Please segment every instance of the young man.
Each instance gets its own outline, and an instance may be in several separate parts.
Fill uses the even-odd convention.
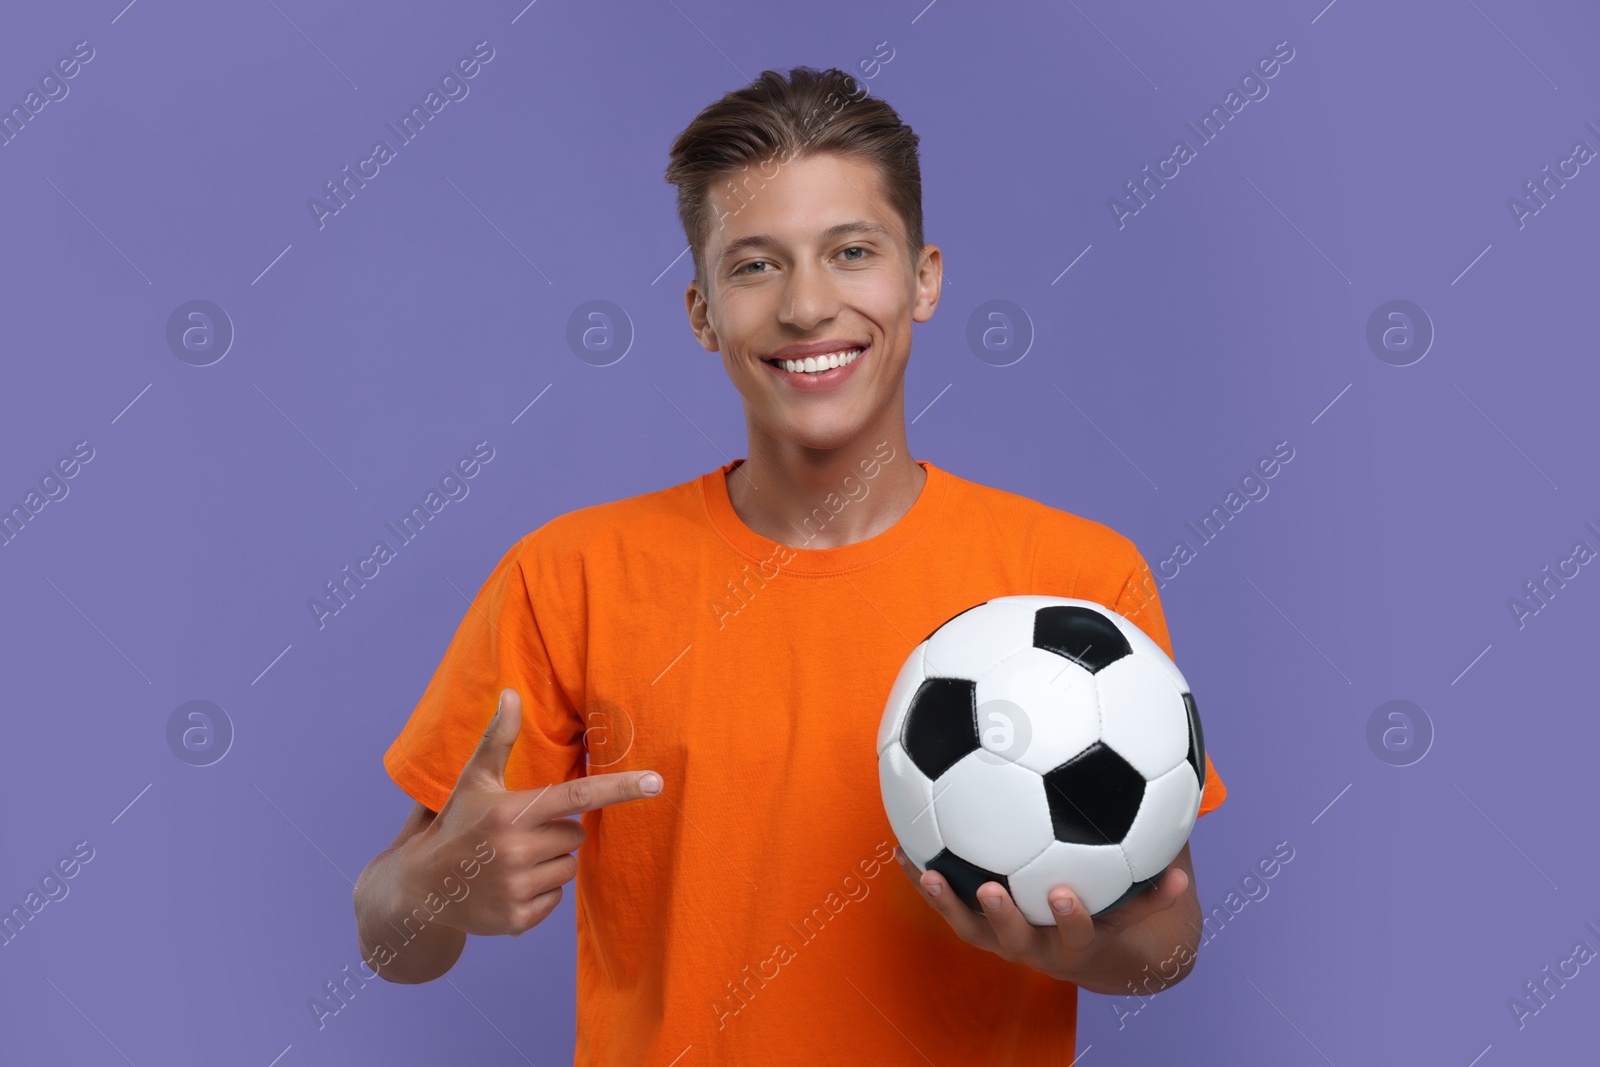
[[[720,359],[744,400],[749,456],[672,488],[561,515],[519,540],[491,572],[384,765],[416,805],[394,844],[365,869],[354,894],[363,953],[393,982],[427,982],[451,968],[469,935],[519,934],[547,917],[577,874],[577,1064],[1072,1063],[1077,990],[1149,994],[1187,975],[1200,935],[1188,847],[1151,888],[1099,921],[1064,886],[1052,891],[1057,926],[1031,927],[995,882],[980,888],[986,911],[970,911],[939,875],[904,864],[879,795],[875,736],[890,685],[912,647],[953,614],[995,596],[1033,593],[1092,599],[1128,616],[1171,653],[1151,573],[1132,542],[1103,525],[956,476],[908,453],[902,388],[915,323],[929,320],[940,298],[941,251],[923,243],[917,137],[889,107],[841,72],[796,68],[786,78],[772,71],[705,109],[675,141],[668,171],[696,266],[685,300],[695,337]],[[1202,814],[1226,795],[1208,760]]]

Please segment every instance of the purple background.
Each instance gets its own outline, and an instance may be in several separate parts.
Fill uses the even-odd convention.
[[[1520,1030],[1506,1002],[1600,923],[1591,835],[1596,740],[1592,676],[1600,582],[1586,566],[1520,629],[1507,601],[1600,525],[1592,411],[1598,174],[1588,165],[1520,229],[1507,201],[1581,139],[1600,149],[1596,8],[1574,2],[1025,4],[739,4],[718,0],[419,4],[106,1],[9,10],[0,37],[0,101],[9,109],[80,39],[96,56],[0,153],[5,210],[0,505],[14,505],[81,439],[95,456],[0,554],[4,689],[0,904],[10,909],[80,840],[96,855],[0,954],[0,1060],[7,1064],[566,1063],[573,1053],[572,898],[524,939],[475,939],[447,979],[416,988],[372,982],[319,1030],[308,1002],[357,955],[349,881],[393,836],[410,805],[380,765],[476,589],[506,546],[557,513],[678,483],[745,453],[738,394],[686,327],[681,293],[692,272],[663,173],[670,141],[700,107],[770,67],[855,65],[886,40],[895,57],[867,83],[922,134],[927,236],[946,256],[944,305],[918,332],[906,386],[912,452],[958,473],[1105,522],[1133,538],[1153,565],[1280,440],[1295,457],[1162,591],[1178,660],[1193,685],[1230,801],[1193,834],[1199,893],[1209,911],[1281,840],[1296,857],[1206,945],[1194,977],[1119,1024],[1107,997],[1082,996],[1079,1041],[1096,1063],[1206,1062],[1493,1065],[1558,1061],[1588,1047],[1600,978],[1587,966]],[[469,86],[320,230],[306,202],[481,40],[496,51]],[[496,458],[322,630],[306,604],[481,439]],[[1283,39],[1296,57],[1121,230],[1107,203]],[[203,368],[178,360],[164,336],[169,315],[192,298],[217,302],[237,332],[226,358]],[[1368,316],[1396,297],[1420,304],[1438,335],[1421,362],[1393,367],[1366,343]],[[236,734],[224,760],[194,768],[168,749],[167,719],[193,698],[220,704]],[[622,306],[635,334],[626,358],[598,368],[568,348],[567,317],[591,298]],[[1024,308],[1035,337],[1026,359],[996,368],[968,348],[968,317],[991,298]],[[1420,763],[1391,767],[1367,743],[1368,717],[1392,698],[1419,704],[1436,736]]]

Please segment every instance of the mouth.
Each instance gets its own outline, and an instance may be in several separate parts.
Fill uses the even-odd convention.
[[[762,360],[783,378],[800,387],[814,387],[833,384],[842,381],[870,348],[870,342],[867,346],[846,348],[838,351],[800,360],[789,360],[770,358]]]

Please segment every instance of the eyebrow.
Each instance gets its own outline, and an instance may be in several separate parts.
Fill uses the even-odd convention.
[[[857,220],[838,224],[827,229],[820,236],[821,243],[829,243],[847,236],[860,235],[872,235],[892,239],[890,232],[883,226],[862,220]],[[777,240],[768,234],[757,234],[743,237],[731,242],[719,256],[718,263],[752,248],[772,248],[778,245]]]

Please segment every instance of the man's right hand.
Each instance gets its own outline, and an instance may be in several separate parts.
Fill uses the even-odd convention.
[[[501,691],[499,707],[475,752],[462,769],[450,797],[436,817],[407,844],[406,881],[420,902],[431,891],[446,896],[441,884],[448,875],[469,886],[466,896],[449,902],[433,921],[472,935],[519,935],[544,920],[562,899],[562,885],[574,877],[578,866],[574,853],[585,837],[576,815],[618,802],[658,795],[663,783],[654,771],[631,771],[588,775],[535,790],[511,791],[505,787],[504,770],[521,728],[521,698],[513,688]],[[464,879],[462,862],[481,864],[476,878]]]

